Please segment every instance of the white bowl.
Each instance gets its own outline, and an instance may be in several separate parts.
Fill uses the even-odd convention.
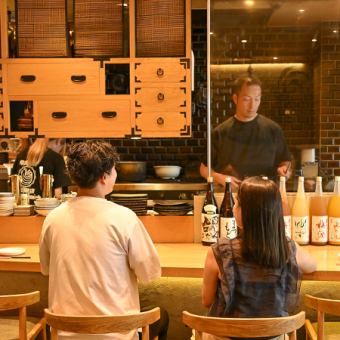
[[[179,176],[181,169],[181,167],[179,166],[167,165],[162,165],[160,166],[154,166],[154,169],[157,176],[163,179],[173,179]]]

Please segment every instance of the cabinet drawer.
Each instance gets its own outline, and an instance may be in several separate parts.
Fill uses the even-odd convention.
[[[68,136],[83,137],[113,137],[122,136],[131,133],[130,106],[130,100],[118,99],[120,100],[105,100],[104,98],[91,101],[39,101],[37,104],[37,112],[39,112],[39,133],[44,134],[50,137]]]
[[[176,111],[185,110],[187,103],[186,99],[187,95],[187,90],[185,86],[181,87],[156,87],[145,87],[135,88],[135,104],[136,110],[142,109],[140,110],[146,109],[149,111]]]
[[[181,112],[173,112],[169,111],[165,112],[146,112],[136,112],[135,117],[135,128],[136,134],[140,134],[144,137],[171,137],[190,136],[190,123],[187,118],[187,114],[185,111]]]
[[[185,59],[182,61],[177,60],[175,61],[164,61],[164,59],[158,59],[148,62],[135,63],[135,78],[136,86],[140,83],[151,82],[164,83],[168,82],[183,83],[187,82],[190,75],[189,68],[189,59]]]
[[[34,64],[30,63],[24,64],[9,64],[7,77],[8,85],[8,95],[52,95],[75,94],[99,94],[100,87],[99,78],[99,64],[95,62],[88,63],[81,62],[77,63],[54,63]]]

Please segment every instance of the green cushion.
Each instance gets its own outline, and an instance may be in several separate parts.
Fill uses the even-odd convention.
[[[0,339],[13,340],[18,340],[19,338],[19,325],[18,318],[16,317],[1,317],[0,320]],[[39,320],[38,318],[28,318],[27,323],[27,332],[29,332]]]
[[[340,322],[325,322],[325,340],[339,340],[340,338]],[[317,333],[318,326],[317,323],[312,323],[312,325],[316,332]]]

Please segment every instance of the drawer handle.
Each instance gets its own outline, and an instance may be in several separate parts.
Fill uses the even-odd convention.
[[[66,118],[67,116],[67,112],[52,112],[51,116],[53,117],[51,118],[59,119]]]
[[[165,97],[163,93],[159,92],[161,93],[158,93],[157,98],[159,101],[163,101]]]
[[[163,125],[164,123],[164,119],[161,117],[160,116],[157,120],[157,124],[159,125]]]
[[[162,68],[158,68],[157,71],[157,75],[158,77],[162,77],[164,74],[164,70]]]
[[[36,76],[34,75],[21,75],[20,80],[23,82],[28,82],[26,83],[33,82],[36,80]]]
[[[113,111],[104,111],[106,112],[102,112],[102,117],[105,118],[113,118],[117,116],[117,112]]]
[[[72,75],[71,77],[71,81],[75,83],[79,83],[87,81],[86,80],[86,76],[84,75]]]

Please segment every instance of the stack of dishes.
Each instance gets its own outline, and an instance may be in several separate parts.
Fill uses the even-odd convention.
[[[13,214],[15,202],[15,196],[10,192],[0,192],[0,216],[8,216]]]
[[[134,211],[137,215],[146,215],[147,213],[147,203],[148,195],[146,194],[122,194],[116,193],[110,195],[112,201],[118,204],[129,208]]]
[[[163,201],[155,201],[154,210],[160,214],[161,215],[171,216],[170,215],[180,216],[188,214],[189,212],[193,210],[193,208],[191,204],[186,202],[178,201],[172,201],[167,200]]]
[[[52,210],[57,207],[60,203],[57,198],[40,198],[35,200],[35,209],[36,213],[40,215],[47,216],[51,210]]]
[[[27,216],[34,215],[34,206],[32,205],[19,205],[14,208],[14,216]]]

